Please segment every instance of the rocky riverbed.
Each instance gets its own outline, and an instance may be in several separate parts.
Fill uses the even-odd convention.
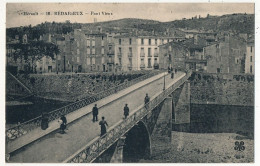
[[[159,163],[250,163],[254,162],[254,140],[245,136],[234,133],[208,133],[204,134],[198,133],[172,132],[171,145],[163,142],[158,141],[157,149],[153,152],[155,152],[149,160],[141,160],[138,162],[145,163],[150,163],[154,162]],[[235,145],[236,140],[239,144]],[[242,140],[244,143],[240,144]],[[244,146],[244,151],[242,146]]]

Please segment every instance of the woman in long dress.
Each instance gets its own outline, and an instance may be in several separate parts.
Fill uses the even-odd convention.
[[[99,124],[101,127],[101,136],[103,136],[106,132],[106,126],[108,126],[107,122],[106,122],[104,117],[102,117],[102,119],[99,123]]]

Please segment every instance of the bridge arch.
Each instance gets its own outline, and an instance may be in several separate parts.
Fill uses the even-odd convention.
[[[151,151],[151,140],[149,131],[146,125],[143,121],[139,121],[133,128],[126,133],[125,145],[123,151],[123,161],[124,163],[131,162],[136,162],[140,160],[141,159],[150,157]]]

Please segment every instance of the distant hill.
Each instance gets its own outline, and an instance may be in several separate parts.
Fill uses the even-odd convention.
[[[161,23],[166,27],[184,28],[193,29],[203,29],[207,30],[224,31],[229,31],[229,30],[238,32],[239,33],[249,33],[253,34],[254,32],[254,15],[252,14],[232,14],[230,15],[217,16],[206,18],[202,18],[182,20],[176,20],[176,21]]]
[[[75,29],[83,28],[88,29],[97,29],[98,27],[102,27],[102,30],[107,31],[112,30],[134,31],[132,30],[145,31],[153,31],[158,34],[165,32],[168,29],[182,28],[193,29],[209,30],[220,31],[232,31],[242,33],[254,34],[254,22],[255,18],[254,14],[229,14],[231,15],[215,16],[208,16],[205,18],[198,18],[177,20],[168,22],[161,22],[153,20],[130,18],[121,19],[103,22],[91,23],[86,24],[65,22],[64,23],[48,22],[42,23],[37,25],[33,27],[29,26],[13,28],[7,28],[7,36],[13,38],[17,33],[20,36],[25,33],[30,34],[28,38],[37,38],[41,35],[47,33],[58,33],[58,34],[71,32]]]
[[[95,28],[97,26],[101,26],[104,30],[112,28],[110,27],[114,27],[117,29],[135,29],[147,31],[151,31],[160,32],[165,31],[169,28],[181,28],[194,29],[213,30],[217,32],[220,31],[234,31],[240,33],[245,33],[254,34],[254,14],[229,14],[231,15],[215,16],[209,16],[205,18],[198,18],[178,20],[167,22],[161,22],[152,20],[140,19],[129,18],[111,21],[94,23],[90,24],[84,24],[83,27],[91,28]]]

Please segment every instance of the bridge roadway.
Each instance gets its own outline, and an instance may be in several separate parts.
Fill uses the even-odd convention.
[[[42,138],[34,142],[27,146],[20,149],[16,152],[10,157],[10,162],[29,163],[55,163],[62,162],[88,143],[92,140],[100,135],[100,127],[97,122],[93,123],[92,120],[92,114],[88,114],[87,116],[84,116],[78,120],[68,125],[68,129],[65,134],[60,134],[56,132],[53,132]],[[162,90],[164,81],[163,77],[155,81],[113,101],[104,106],[99,109],[99,121],[101,118],[101,116],[105,116],[105,118],[108,123],[108,128],[112,126],[122,119],[123,119],[123,106],[127,103],[130,109],[130,113],[135,109],[140,106],[144,104],[144,99],[146,92],[151,97]],[[175,76],[174,80],[177,80],[186,75],[182,72],[178,72]],[[168,73],[165,78],[166,80],[166,87],[173,81]],[[85,107],[81,109],[92,109]]]

